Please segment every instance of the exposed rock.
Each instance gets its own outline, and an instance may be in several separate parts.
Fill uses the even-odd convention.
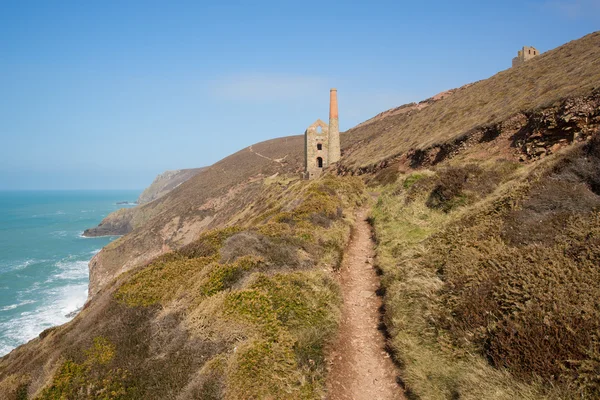
[[[83,236],[88,237],[111,236],[118,236],[128,234],[132,229],[132,218],[134,213],[132,208],[122,208],[110,214],[105,218],[102,221],[97,227],[91,228],[84,231]]]
[[[206,168],[197,168],[193,169],[186,169],[167,171],[157,176],[150,186],[144,190],[138,199],[138,204],[144,204],[159,198],[163,196],[181,184],[204,170]]]

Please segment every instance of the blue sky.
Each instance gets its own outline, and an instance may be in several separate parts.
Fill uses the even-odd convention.
[[[206,166],[257,141],[300,133],[317,118],[327,119],[329,87],[338,87],[341,130],[345,130],[382,111],[412,101],[419,101],[439,92],[488,77],[510,66],[511,59],[522,45],[533,45],[543,52],[600,29],[600,0],[518,1],[428,1],[416,2],[386,1],[342,2],[331,1],[213,2],[191,1],[0,1],[0,189],[98,189],[145,188],[163,170]]]

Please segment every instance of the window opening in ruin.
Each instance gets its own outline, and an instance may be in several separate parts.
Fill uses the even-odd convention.
[[[319,168],[323,168],[323,159],[320,157],[318,157],[317,160],[317,165]]]
[[[317,150],[322,150],[322,144],[317,144]]]
[[[316,131],[319,135],[320,134],[322,133],[322,128],[321,126],[317,126]]]

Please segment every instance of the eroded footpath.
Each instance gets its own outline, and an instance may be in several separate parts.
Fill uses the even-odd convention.
[[[328,354],[328,364],[329,370],[327,386],[329,400],[389,400],[404,399],[403,391],[397,383],[398,371],[385,348],[385,337],[380,328],[380,309],[383,303],[376,293],[380,285],[379,279],[373,265],[374,250],[370,226],[366,220],[367,210],[363,209],[357,212],[353,235],[346,252],[340,272],[340,280],[344,305],[338,337]]]

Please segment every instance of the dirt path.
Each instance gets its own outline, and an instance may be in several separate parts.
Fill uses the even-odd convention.
[[[282,158],[277,159],[273,159],[263,155],[253,150],[253,146],[252,145],[248,147],[248,150],[254,154],[260,157],[268,160],[274,162],[281,164],[284,162],[287,157],[287,155],[286,155]]]
[[[373,267],[373,259],[374,253],[370,227],[366,220],[367,211],[361,209],[358,213],[353,237],[346,252],[340,274],[341,285],[344,304],[339,335],[328,356],[329,370],[327,386],[329,400],[395,400],[404,399],[403,391],[396,382],[397,370],[385,349],[385,341],[383,333],[378,329],[380,324],[380,314],[379,309],[382,303],[376,292],[379,287],[379,279]]]

